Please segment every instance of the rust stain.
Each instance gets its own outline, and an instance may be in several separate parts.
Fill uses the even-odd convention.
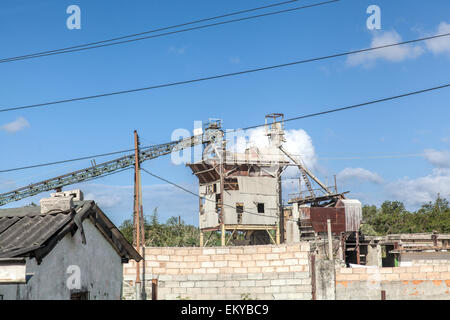
[[[433,280],[433,284],[437,286],[440,286],[442,282],[442,280]]]
[[[447,287],[450,287],[450,280],[445,280]]]
[[[413,280],[412,283],[416,285],[417,284],[419,284],[423,282],[422,280]]]
[[[350,281],[337,281],[337,284],[340,284],[344,286],[344,287],[348,287],[347,286]]]
[[[402,284],[406,285],[410,282],[408,280],[404,280],[403,279]]]
[[[419,293],[419,291],[416,291],[410,294],[412,296],[417,296]]]

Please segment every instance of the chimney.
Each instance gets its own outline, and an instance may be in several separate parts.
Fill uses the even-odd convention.
[[[58,212],[71,210],[74,206],[72,201],[83,201],[83,193],[78,189],[75,190],[59,192],[50,194],[50,198],[44,198],[40,200],[41,210],[41,214],[49,214]]]

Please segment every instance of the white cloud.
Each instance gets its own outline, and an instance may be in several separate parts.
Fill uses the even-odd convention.
[[[389,184],[386,189],[395,199],[402,201],[407,205],[414,206],[420,205],[426,202],[434,201],[439,193],[442,197],[448,197],[450,193],[450,170],[446,169],[433,169],[432,173],[426,176],[413,179],[406,177],[398,181]]]
[[[8,133],[15,133],[26,128],[30,127],[30,125],[28,121],[25,118],[21,117],[20,117],[15,120],[15,121],[9,123],[3,124],[5,125],[0,126],[0,131],[4,131]]]
[[[402,45],[400,46],[396,46],[359,53],[351,55],[347,58],[347,64],[351,66],[355,66],[359,65],[370,66],[374,64],[378,60],[386,60],[392,62],[400,62],[409,59],[416,58],[424,53],[424,49],[420,46],[408,45]],[[387,31],[380,33],[375,33],[371,43],[371,48],[402,42],[401,36],[395,31]]]
[[[376,173],[370,171],[366,169],[360,168],[346,168],[337,174],[337,179],[340,181],[350,181],[354,180],[358,181],[376,183],[374,184],[379,184],[383,183],[383,178]]]
[[[285,136],[286,142],[284,142],[283,147],[291,154],[297,157],[300,157],[306,167],[310,169],[315,169],[317,165],[317,158],[311,137],[303,129],[292,129],[288,130],[285,130]],[[228,146],[235,152],[244,152],[245,148],[255,146],[259,148],[263,148],[269,146],[269,141],[264,128],[260,127],[261,128],[251,129],[244,132],[237,132],[237,140],[230,142]],[[228,135],[226,138],[229,139]]]
[[[450,168],[450,151],[439,151],[432,149],[426,149],[424,152],[424,156],[426,160],[427,160],[434,166],[440,168]]]
[[[450,36],[444,36],[446,37],[442,37],[426,41],[426,45],[427,47],[432,53],[436,55],[441,54],[446,54],[444,53],[450,54]],[[450,33],[450,24],[449,24],[445,22],[441,22],[435,35]]]

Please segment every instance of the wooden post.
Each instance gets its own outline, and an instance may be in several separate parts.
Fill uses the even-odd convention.
[[[280,229],[279,225],[277,225],[276,232],[276,244],[279,245],[280,243]]]
[[[221,225],[221,246],[225,246],[225,226],[223,222]]]
[[[356,234],[356,251],[357,257],[356,255],[357,260],[357,264],[360,264],[360,252],[359,235],[359,231],[357,231]]]
[[[316,284],[315,267],[315,256],[313,253],[310,258],[311,260],[311,279],[312,289],[311,287],[312,293],[312,300],[316,300]]]
[[[202,231],[200,231],[200,247],[203,247],[204,245],[204,235]]]
[[[226,245],[225,240],[225,235],[224,214],[224,158],[226,154],[226,150],[225,145],[223,140],[222,142],[222,153],[220,157],[220,216],[221,238],[221,246],[225,246]]]
[[[152,300],[157,300],[157,294],[158,284],[158,280],[156,279],[152,279]]]
[[[140,202],[139,174],[139,140],[138,135],[136,130],[134,131],[135,153],[135,178],[134,180],[135,184],[134,189],[135,193],[134,200],[134,211],[135,209],[134,218],[134,226],[133,226],[135,237],[135,245],[138,252],[141,253],[141,241],[140,237],[141,233],[140,210],[141,209]],[[140,266],[140,262],[136,262],[136,278],[135,282],[136,292],[136,300],[141,300],[141,291]]]
[[[385,290],[381,290],[381,300],[386,300],[386,291]]]
[[[327,223],[328,241],[328,246],[329,260],[333,260],[333,245],[332,241],[331,226],[331,220],[329,219],[327,219]]]

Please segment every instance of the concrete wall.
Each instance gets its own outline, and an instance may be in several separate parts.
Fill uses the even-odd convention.
[[[316,300],[336,300],[335,279],[335,261],[331,260],[321,259],[323,260],[316,260],[315,264],[316,294]]]
[[[450,265],[450,252],[410,252],[408,253],[402,253],[399,257],[399,266],[413,266],[428,265],[443,264]]]
[[[90,221],[86,219],[83,223],[87,243],[83,246],[79,229],[72,238],[69,232],[44,259],[38,266],[35,259],[27,259],[26,270],[27,274],[34,273],[28,283],[18,285],[14,284],[0,285],[0,294],[6,300],[38,299],[43,300],[65,300],[70,299],[71,290],[67,288],[66,282],[70,274],[67,273],[67,268],[72,265],[79,266],[81,273],[81,289],[89,291],[89,298],[93,300],[121,299],[122,267],[121,258],[113,248]]]
[[[450,300],[450,265],[446,264],[431,265],[418,267],[370,268],[337,268],[336,273],[336,299],[341,300],[354,300],[358,299],[381,300],[381,291],[385,289],[386,295],[386,299],[394,299],[398,300],[409,299],[415,299],[424,300],[431,299]]]
[[[146,262],[145,275],[147,296],[151,299],[151,279],[158,279],[158,299],[188,299],[192,300],[209,299],[239,300],[244,298],[259,299],[311,299],[311,281],[309,255],[309,242],[293,244],[205,248],[145,248]],[[124,299],[134,299],[134,284],[136,268],[134,261],[124,266]]]

